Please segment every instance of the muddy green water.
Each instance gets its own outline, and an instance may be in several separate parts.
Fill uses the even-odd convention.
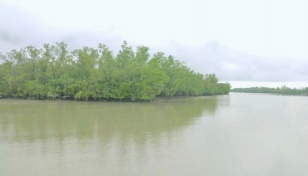
[[[45,175],[49,176],[64,175],[75,176],[94,175],[110,175],[121,176],[125,175],[156,176],[225,176],[273,176],[308,175],[308,97],[255,94],[231,93],[230,95],[210,97],[179,99],[149,103],[114,103],[92,102],[48,101],[14,100],[0,100],[0,176],[40,176]]]

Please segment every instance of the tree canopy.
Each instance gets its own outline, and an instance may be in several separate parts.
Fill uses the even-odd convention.
[[[28,46],[19,50],[13,50],[4,55],[0,53],[0,59],[4,61],[0,66],[0,98],[20,98],[43,99],[56,99],[95,100],[144,101],[152,100],[157,96],[194,96],[207,95],[228,94],[230,90],[230,83],[218,83],[218,79],[215,74],[209,74],[205,75],[195,72],[176,59],[172,56],[167,56],[163,53],[159,52],[151,56],[148,47],[142,46],[137,47],[135,51],[124,41],[119,52],[115,54],[105,45],[99,44],[97,48],[85,47],[68,52],[67,45],[63,42],[54,45],[46,44],[40,49],[33,46]]]

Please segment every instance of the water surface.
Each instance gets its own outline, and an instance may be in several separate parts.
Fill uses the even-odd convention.
[[[207,175],[211,176],[220,175],[307,175],[308,137],[308,97],[255,94],[232,93],[230,95],[194,98],[182,98],[150,103],[115,103],[93,102],[6,100],[0,100],[0,175],[29,175],[33,176],[46,175],[170,175]]]

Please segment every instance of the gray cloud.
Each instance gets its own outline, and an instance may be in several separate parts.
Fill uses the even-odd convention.
[[[223,46],[216,42],[211,42],[200,48],[191,48],[179,45],[173,47],[170,51],[178,58],[186,62],[188,66],[197,71],[203,73],[215,73],[221,80],[228,81],[308,81],[308,62],[302,60],[286,58],[271,58],[259,57],[235,51],[229,48]]]
[[[1,52],[5,52],[14,49],[22,47],[26,45],[30,45],[41,44],[45,37],[44,29],[46,27],[40,24],[42,23],[36,18],[30,14],[23,11],[15,7],[11,7],[11,6],[4,3],[0,2],[0,22],[1,26],[0,31],[0,44]]]
[[[118,49],[122,41],[119,37],[114,35],[107,32],[102,32],[90,30],[70,29],[64,29],[48,26],[30,14],[26,12],[16,8],[0,2],[0,21],[1,25],[0,32],[0,52],[4,53],[9,51],[13,49],[18,49],[30,45],[41,47],[45,43],[49,43],[53,44],[57,42],[61,42],[63,41],[69,45],[69,49],[74,49],[79,48],[85,46],[89,46],[94,47],[101,43],[105,44],[112,49]]]

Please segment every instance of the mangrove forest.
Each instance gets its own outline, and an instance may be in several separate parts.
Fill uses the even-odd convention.
[[[162,52],[157,52],[151,56],[149,48],[144,46],[139,46],[134,50],[124,41],[119,51],[115,54],[105,45],[99,44],[97,48],[85,47],[69,51],[67,46],[64,42],[53,44],[44,44],[42,48],[37,48],[34,46],[28,46],[15,51],[15,49],[5,54],[0,54],[0,98],[39,99],[48,99],[52,100],[57,99],[92,101],[148,101],[152,100],[157,96],[169,97],[172,96],[194,96],[209,95],[228,94],[230,90],[230,83],[218,83],[218,79],[215,74],[203,74],[195,72],[176,59],[172,55],[167,56]]]
[[[236,92],[251,93],[269,93],[273,94],[290,95],[303,95],[307,96],[308,94],[308,87],[302,88],[291,88],[284,86],[275,88],[263,87],[259,87],[241,88],[237,88],[231,89],[232,92]]]

